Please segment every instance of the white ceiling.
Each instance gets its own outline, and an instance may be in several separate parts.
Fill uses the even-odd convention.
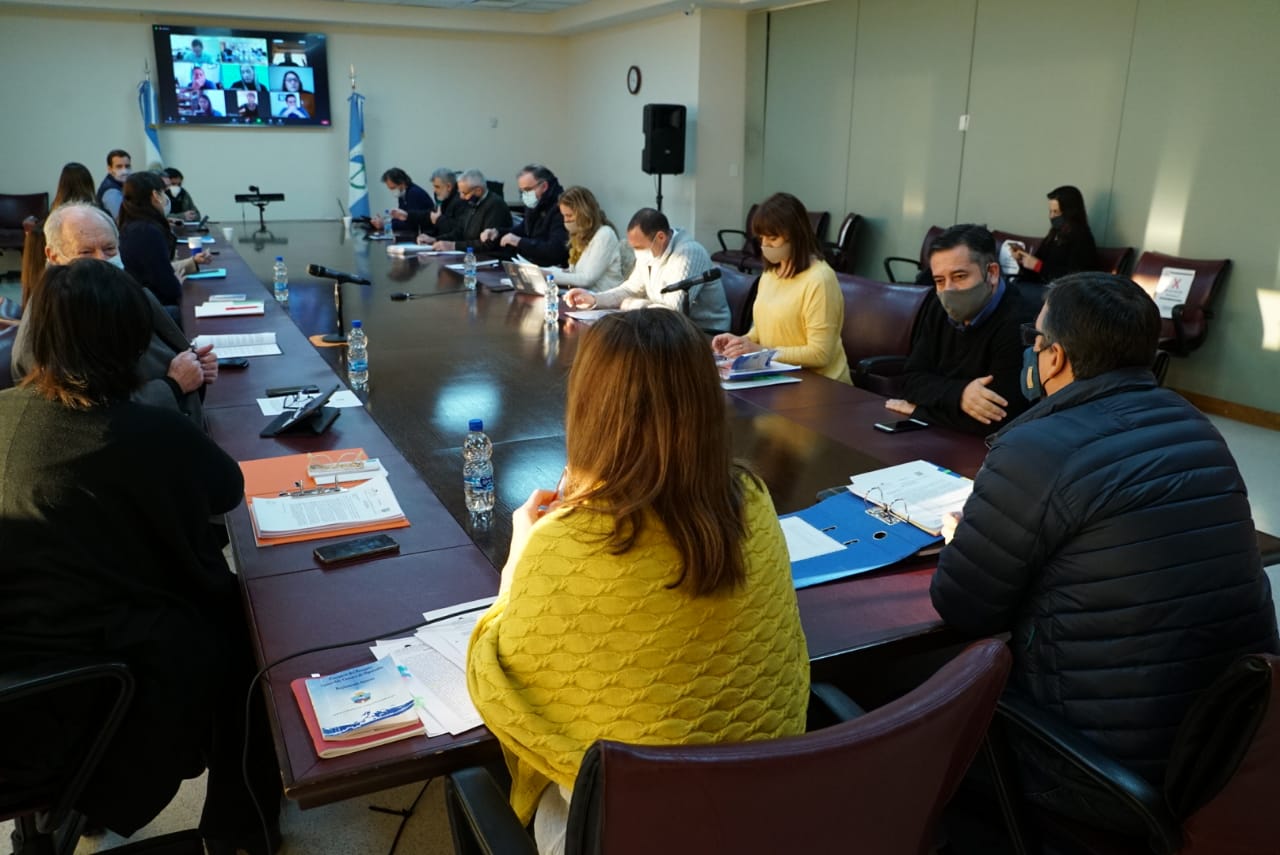
[[[346,0],[346,2],[367,3],[375,3],[381,5],[396,5],[443,9],[482,9],[532,13],[549,13],[576,6],[583,5],[589,0]]]

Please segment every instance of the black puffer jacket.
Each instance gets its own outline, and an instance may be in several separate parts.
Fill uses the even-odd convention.
[[[1117,758],[1155,782],[1162,780],[1174,732],[1196,694],[1210,684],[1238,654],[1277,651],[1276,624],[1269,583],[1262,569],[1244,483],[1226,444],[1207,419],[1174,392],[1157,387],[1149,370],[1125,369],[1073,383],[1039,403],[998,433],[977,478],[954,541],[942,551],[931,591],[934,606],[949,624],[974,635],[1011,631],[1015,664],[1011,682],[1044,708],[1060,716]]]
[[[516,251],[535,264],[542,266],[566,266],[568,262],[568,242],[569,238],[559,206],[559,199],[564,190],[554,177],[549,180],[547,189],[535,207],[525,210],[523,221],[510,232],[520,238]]]

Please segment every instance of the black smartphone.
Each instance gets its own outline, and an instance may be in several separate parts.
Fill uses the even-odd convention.
[[[879,430],[890,433],[898,433],[907,432],[924,429],[929,427],[929,423],[915,418],[910,418],[899,421],[886,423],[875,423],[874,427]]]
[[[322,564],[333,564],[385,554],[399,553],[399,543],[386,534],[376,534],[318,547],[313,552],[316,560]]]
[[[249,362],[247,358],[241,357],[235,358],[218,358],[217,363],[219,369],[244,369],[249,367]]]
[[[320,390],[317,385],[299,385],[279,387],[273,387],[266,389],[266,397],[282,397],[300,394],[318,394]]]

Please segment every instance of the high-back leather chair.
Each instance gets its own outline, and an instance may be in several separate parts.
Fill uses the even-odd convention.
[[[1104,247],[1098,246],[1097,251],[1098,267],[1099,271],[1124,276],[1132,265],[1135,252],[1134,248],[1126,246],[1118,247]]]
[[[994,239],[997,250],[1007,240],[1012,240],[1021,242],[1032,255],[1036,254],[1043,239],[1043,236],[1036,236],[1024,235],[993,229],[991,233]]]
[[[69,656],[0,672],[0,721],[6,725],[0,733],[0,820],[14,820],[13,842],[15,855],[72,855],[85,826],[85,817],[74,808],[128,711],[136,685],[127,664],[118,661]],[[17,740],[30,741],[32,728],[21,726],[28,716],[40,713],[31,703],[52,704],[76,703],[79,708],[89,708],[97,718],[96,729],[83,735],[82,744],[58,754],[77,758],[77,765],[34,783],[29,772],[5,768],[5,759],[12,756],[10,745]],[[163,835],[124,847],[130,852],[155,852],[159,855],[202,855],[204,848],[198,830],[192,829]]]
[[[908,695],[851,720],[800,736],[752,743],[690,746],[640,746],[601,741],[589,749],[576,780],[568,818],[566,852],[570,855],[653,855],[685,855],[860,851],[880,855],[923,855],[932,849],[938,817],[968,768],[986,732],[995,703],[1007,679],[1011,657],[1004,644],[991,640],[975,643]],[[532,844],[517,845],[518,824],[507,808],[508,836],[490,836],[479,848],[470,835],[491,818],[473,785],[487,774],[482,769],[452,775],[449,785],[450,813],[458,852],[530,852]]]
[[[723,266],[731,267],[747,272],[749,263],[761,264],[757,269],[762,268],[759,241],[752,234],[752,221],[759,204],[752,204],[748,211],[743,229],[722,229],[716,233],[721,249],[711,255],[712,261]],[[726,241],[726,236],[739,236],[742,242],[731,249]]]
[[[0,194],[0,250],[19,250],[23,249],[24,230],[23,223],[27,218],[32,217],[38,220],[43,220],[49,212],[49,196],[47,192],[28,194]]]
[[[1194,271],[1194,277],[1189,285],[1184,284],[1185,298],[1182,303],[1173,307],[1169,318],[1163,318],[1159,347],[1180,356],[1186,356],[1202,344],[1207,333],[1208,320],[1213,317],[1211,306],[1214,296],[1226,277],[1230,267],[1230,259],[1198,259],[1184,258],[1153,252],[1144,252],[1139,258],[1130,278],[1154,296],[1157,285],[1165,268]]]
[[[730,326],[728,331],[736,335],[744,335],[753,324],[753,306],[757,292],[759,275],[754,273],[745,273],[733,268],[721,265],[721,283],[730,311]]]
[[[824,243],[830,220],[830,213],[827,211],[817,211],[809,210],[807,211],[813,232],[820,246]]]
[[[855,213],[848,213],[842,222],[835,241],[824,245],[828,261],[836,272],[841,273],[853,274],[856,263],[856,245],[863,222],[863,218]]]
[[[1022,810],[1020,819],[1031,824],[1018,832],[1033,844],[1043,837],[1099,853],[1149,852],[1159,855],[1268,855],[1277,851],[1280,834],[1280,814],[1274,808],[1274,794],[1280,791],[1280,656],[1261,654],[1245,656],[1233,663],[1214,684],[1199,696],[1178,728],[1162,791],[1105,755],[1097,745],[1020,695],[1010,694],[999,702],[997,734],[1013,733],[1030,739],[1061,758],[1077,777],[1083,775],[1112,798],[1116,810],[1126,810],[1145,831],[1144,841],[1104,832],[1043,811]]]
[[[928,267],[928,261],[929,251],[935,239],[945,231],[944,227],[933,225],[927,231],[922,242],[918,259],[899,256],[890,256],[883,259],[883,266],[887,277],[892,284],[904,281],[913,281],[920,272]],[[912,265],[910,278],[902,280],[896,278],[893,267],[897,263]]]
[[[841,335],[855,386],[892,398],[899,394],[902,370],[910,351],[913,332],[922,306],[933,290],[906,283],[886,283],[846,274],[836,274],[844,299],[844,319]]]

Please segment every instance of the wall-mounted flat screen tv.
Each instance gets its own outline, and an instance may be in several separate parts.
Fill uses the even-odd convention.
[[[156,57],[155,89],[160,123],[168,125],[253,127],[325,126],[331,125],[325,36],[321,34],[231,29],[201,26],[153,25]]]

